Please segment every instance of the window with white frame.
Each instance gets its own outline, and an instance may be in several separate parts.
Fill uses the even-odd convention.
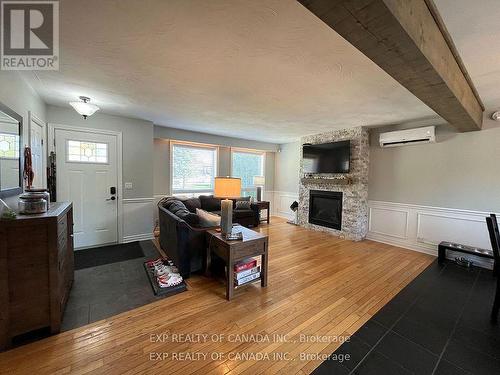
[[[18,159],[20,154],[19,147],[19,136],[16,134],[0,133],[0,158],[11,159]]]
[[[255,176],[264,176],[265,152],[241,150],[232,150],[231,155],[232,177],[237,177],[241,178],[242,192],[242,196],[251,196],[256,199],[256,187],[253,180]]]
[[[173,143],[172,146],[171,162],[172,190],[172,195],[197,195],[209,193],[213,193],[214,185],[214,179],[217,174],[217,147],[191,144]]]

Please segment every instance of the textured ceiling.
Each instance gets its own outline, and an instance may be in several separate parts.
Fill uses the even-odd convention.
[[[500,50],[499,46],[500,40],[500,4],[499,0],[482,0],[478,1],[464,0],[433,0],[437,7],[457,48],[485,106],[487,112],[500,109]]]
[[[59,72],[38,72],[28,77],[47,103],[69,107],[67,103],[81,95],[90,96],[103,112],[145,119],[161,125],[222,135],[282,143],[294,140],[301,136],[340,127],[385,125],[436,115],[432,111],[363,55],[294,0],[155,0],[90,0],[68,1],[61,1],[61,66]],[[451,18],[450,32],[460,31],[457,45],[473,78],[493,69],[493,63],[468,59],[467,24],[461,24],[458,15]],[[452,11],[454,0],[436,2],[445,12]],[[481,91],[487,91],[487,84],[478,83],[478,90],[487,105],[492,101]],[[489,0],[482,0],[466,7],[467,11],[483,2],[490,4]],[[498,57],[499,51],[489,51]]]

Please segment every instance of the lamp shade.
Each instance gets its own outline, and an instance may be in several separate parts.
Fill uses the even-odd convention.
[[[93,114],[100,109],[99,107],[93,104],[89,103],[90,102],[90,98],[82,96],[79,97],[81,101],[70,102],[69,104],[81,115],[85,118],[92,115]]]
[[[215,179],[214,196],[222,198],[233,198],[241,196],[241,178],[223,177],[216,177]]]
[[[90,116],[96,112],[100,108],[95,105],[89,103],[81,102],[71,102],[69,103],[80,115],[85,116]]]
[[[256,186],[264,186],[265,184],[265,177],[263,176],[254,176],[253,179],[253,185]]]

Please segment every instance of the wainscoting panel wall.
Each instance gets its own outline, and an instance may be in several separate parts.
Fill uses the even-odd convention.
[[[264,199],[271,202],[271,215],[287,218],[289,220],[293,220],[295,217],[295,213],[291,211],[290,206],[293,202],[299,200],[298,193],[277,191],[269,191],[264,193]]]
[[[368,239],[403,247],[437,256],[437,245],[442,241],[450,241],[483,248],[491,249],[485,219],[490,213],[466,210],[434,207],[378,201],[369,201],[369,226]],[[475,263],[487,268],[492,268],[492,264],[489,260],[471,256]],[[452,259],[456,256],[463,256],[464,254],[448,252],[448,258]]]
[[[128,242],[153,239],[153,231],[154,227],[153,214],[153,207],[155,207],[155,199],[151,197],[152,198],[137,198],[123,199],[123,242]]]
[[[403,240],[407,240],[408,230],[408,221],[409,215],[408,211],[388,208],[383,209],[375,207],[369,209],[369,231],[380,235],[394,237]]]

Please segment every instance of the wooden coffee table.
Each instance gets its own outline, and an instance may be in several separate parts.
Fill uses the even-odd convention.
[[[251,257],[262,256],[260,276],[261,287],[267,287],[268,257],[268,236],[254,231],[239,225],[235,225],[232,232],[242,232],[243,236],[243,240],[232,241],[228,241],[223,238],[221,234],[214,229],[207,231],[208,254],[213,252],[223,259],[227,266],[226,279],[226,299],[229,300],[232,298],[235,288],[234,283],[234,265],[239,261]]]

